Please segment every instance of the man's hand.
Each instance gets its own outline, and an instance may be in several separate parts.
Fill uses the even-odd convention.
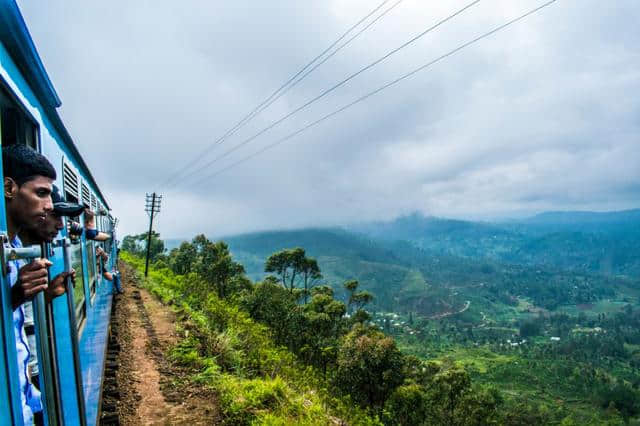
[[[72,282],[75,283],[76,272],[72,269],[71,271],[67,272],[63,272],[59,274],[54,278],[52,280],[46,292],[46,298],[49,303],[56,297],[60,296],[66,292],[66,280],[70,277]]]
[[[97,247],[96,251],[96,255],[100,257],[105,261],[108,261],[108,255],[101,247]]]
[[[40,292],[48,289],[48,272],[47,268],[53,264],[46,259],[35,259],[30,263],[23,266],[18,273],[18,280],[11,290],[12,306],[14,310],[26,301],[31,299]]]

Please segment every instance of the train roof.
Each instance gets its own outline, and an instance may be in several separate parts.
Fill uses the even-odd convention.
[[[98,193],[107,208],[110,209],[107,201],[92,175],[90,170],[76,146],[57,112],[57,108],[61,106],[61,101],[46,71],[17,4],[14,0],[0,0],[0,40],[7,50],[19,68],[44,109],[45,113],[63,142],[74,156],[80,166]]]

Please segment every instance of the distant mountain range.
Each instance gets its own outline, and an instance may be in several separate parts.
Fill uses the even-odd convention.
[[[424,316],[434,316],[462,309],[469,300],[487,310],[511,303],[523,296],[550,310],[561,304],[589,303],[604,297],[611,297],[621,289],[639,286],[640,278],[640,209],[621,212],[602,213],[580,212],[548,212],[524,220],[496,223],[444,219],[413,214],[390,221],[361,224],[347,228],[322,228],[259,232],[222,238],[229,244],[235,258],[244,265],[250,278],[256,280],[264,278],[264,262],[270,254],[286,248],[303,247],[310,256],[317,258],[325,279],[341,295],[341,284],[348,279],[358,279],[364,287],[376,296],[375,307],[390,311],[413,311]],[[167,241],[168,246],[179,244],[179,240]]]
[[[607,212],[571,211],[544,212],[524,220],[525,223],[534,224],[566,225],[569,226],[591,224],[597,225],[598,224],[636,224],[640,223],[640,208],[630,210]]]
[[[610,275],[640,276],[640,209],[603,213],[589,212],[547,212],[525,220],[498,223],[476,222],[425,217],[419,214],[414,214],[391,221],[357,225],[351,229],[374,238],[408,241],[425,250],[475,259],[484,259],[520,265],[543,266]]]

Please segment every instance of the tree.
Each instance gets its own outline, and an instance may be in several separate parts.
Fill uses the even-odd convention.
[[[270,327],[273,333],[276,344],[285,345],[291,349],[293,328],[292,324],[294,321],[293,315],[297,315],[296,308],[296,301],[289,291],[279,284],[273,276],[269,276],[253,287],[253,291],[245,293],[240,300],[240,305],[249,313],[252,318],[265,324]]]
[[[434,383],[433,391],[435,391],[435,399],[440,402],[436,406],[436,413],[449,425],[455,424],[456,411],[466,392],[470,391],[471,381],[469,374],[463,369],[458,367],[454,367],[438,374],[434,379]]]
[[[196,246],[199,247],[198,260],[196,267],[197,273],[206,281],[213,285],[216,290],[218,297],[224,298],[229,294],[229,290],[233,279],[243,275],[245,271],[243,266],[233,260],[226,243],[222,241],[214,243],[205,239],[205,241],[198,241]]]
[[[124,237],[121,246],[122,250],[126,251],[138,256],[144,256],[146,253],[146,244],[148,232],[136,235],[129,235]],[[152,231],[150,249],[150,261],[155,262],[164,254],[165,250],[164,242],[160,238],[160,234],[155,231]]]
[[[307,257],[304,249],[298,248],[282,250],[271,255],[267,260],[265,264],[265,272],[275,273],[281,281],[283,286],[289,289],[292,294],[296,287],[302,285],[306,304],[310,289],[322,278],[320,269],[315,259]]]
[[[196,246],[188,242],[183,242],[179,248],[174,248],[170,253],[170,267],[174,273],[182,275],[192,272],[194,262],[196,262],[198,253]]]
[[[304,318],[305,328],[302,341],[303,345],[299,350],[307,362],[321,368],[325,376],[329,365],[334,363],[337,355],[338,339],[342,329],[342,319],[347,310],[343,302],[333,299],[333,294],[326,291],[326,289],[320,289],[319,291],[315,291],[310,303],[304,305],[302,309]]]
[[[393,392],[385,404],[385,423],[403,426],[411,426],[425,424],[428,417],[429,398],[423,386],[414,383],[400,386]]]
[[[381,407],[389,396],[404,380],[403,369],[404,363],[402,354],[397,347],[393,338],[386,336],[381,332],[357,323],[353,328],[343,339],[337,355],[336,384],[344,393],[348,394],[362,406]]]
[[[306,305],[309,292],[311,289],[322,277],[319,267],[316,260],[305,256],[301,262],[300,267],[302,278],[304,285],[304,302]]]
[[[370,319],[370,316],[363,310],[364,306],[371,302],[374,298],[373,294],[367,291],[357,291],[360,283],[356,280],[348,280],[343,285],[348,294],[347,305],[347,311],[351,312],[355,311],[354,318],[354,322],[363,322]]]

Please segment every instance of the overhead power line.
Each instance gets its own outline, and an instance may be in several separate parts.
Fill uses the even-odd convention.
[[[280,93],[289,90],[288,86],[297,84],[320,65],[317,65],[311,70],[305,73],[305,71],[329,52],[354,30],[388,3],[391,0],[384,0],[369,13],[354,24],[337,39],[285,82],[268,97],[254,108],[237,123],[220,137],[197,155],[183,167],[179,169],[159,186],[163,187],[169,184],[179,177],[183,172],[196,164],[209,153],[219,144],[223,143],[226,139],[234,134],[256,116],[279,98],[284,93]],[[323,60],[322,64],[330,57],[334,55],[364,31],[360,31],[356,36],[351,38]],[[403,0],[400,0],[372,22],[375,22],[385,15]],[[370,27],[373,24],[369,24],[365,29]]]
[[[338,109],[330,113],[279,139],[257,151],[223,168],[196,181],[194,184],[198,184],[209,180],[263,153],[321,123],[337,115],[353,106],[414,75],[451,56],[467,47],[476,43],[516,23],[556,2],[558,0],[550,0],[543,4],[473,39],[464,43],[431,61],[362,96]]]
[[[356,77],[379,64],[398,52],[407,47],[447,22],[454,18],[481,1],[482,0],[474,0],[455,12],[431,26],[381,57],[325,90],[318,95],[295,109],[248,138],[238,144],[217,157],[183,176],[175,186],[192,177],[219,161],[278,125],[323,98],[327,95],[341,87]]]
[[[255,110],[255,114],[251,116],[251,119],[260,113],[283,96],[305,78],[325,63],[336,54],[376,23],[390,12],[404,0],[398,0],[365,26],[330,53],[308,70],[296,79],[293,80],[288,86],[284,88],[274,97],[267,102],[267,103]]]

